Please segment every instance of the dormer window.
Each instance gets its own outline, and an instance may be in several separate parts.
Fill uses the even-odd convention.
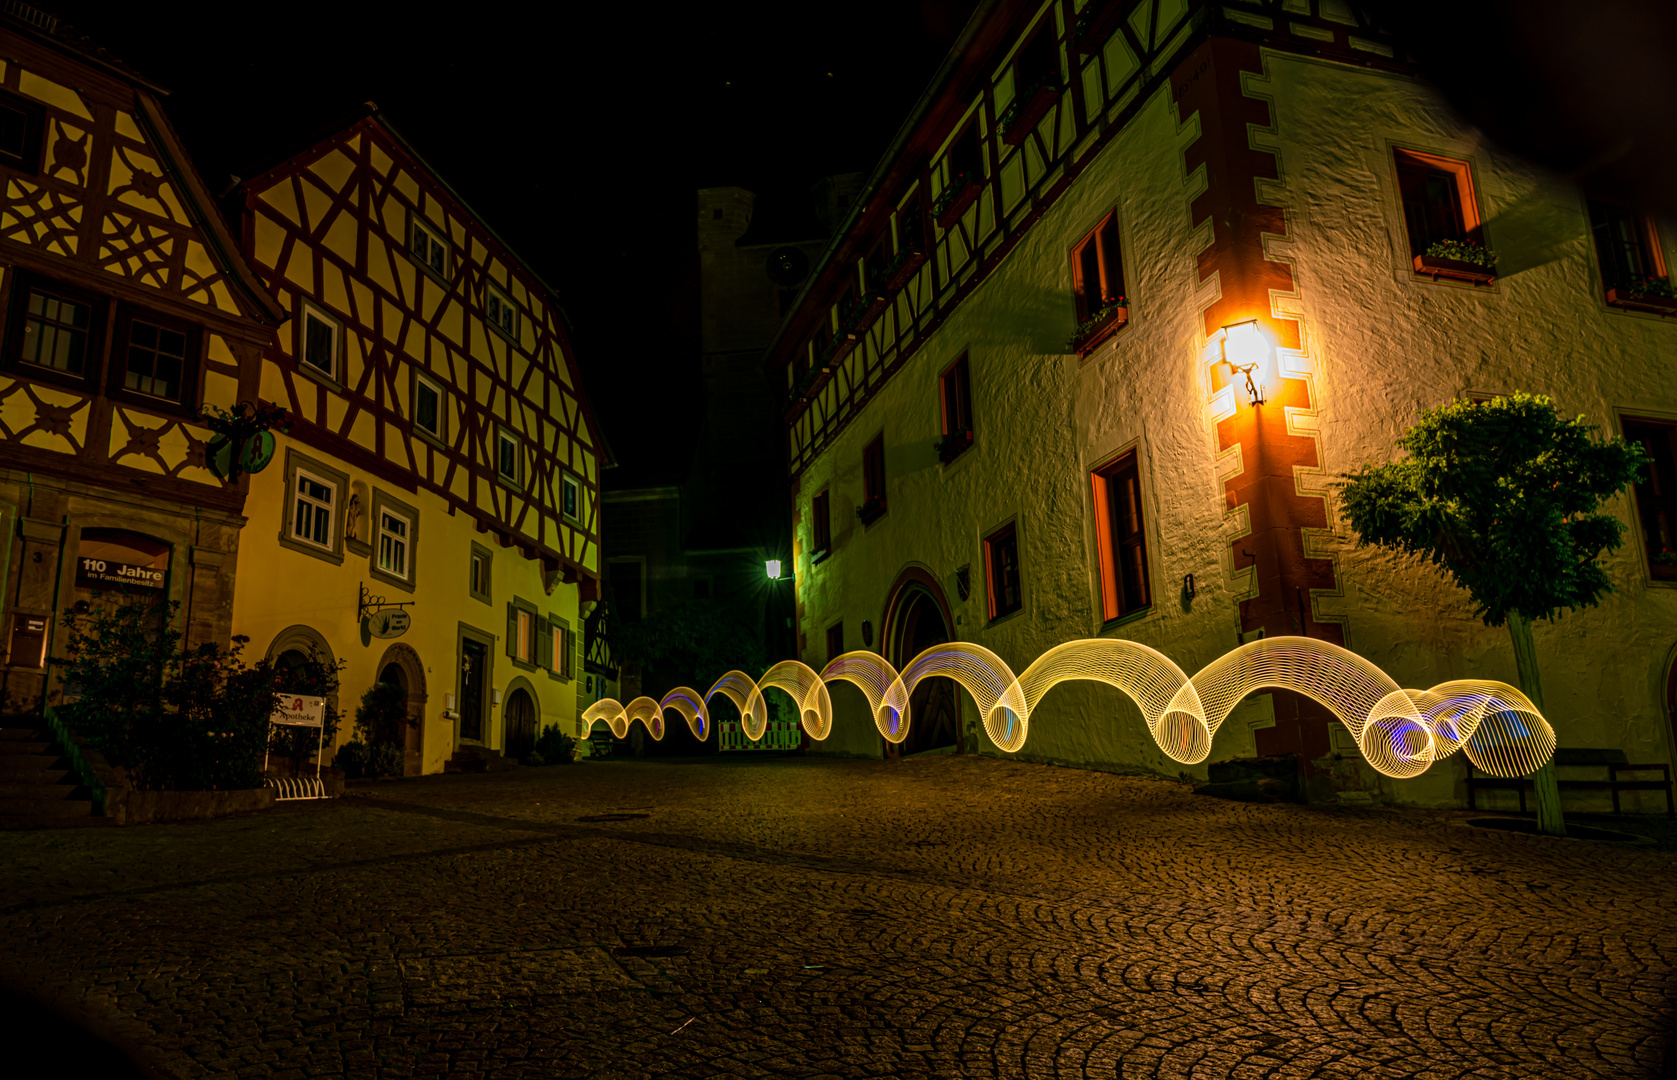
[[[449,248],[440,231],[416,215],[410,220],[410,251],[414,259],[431,272],[444,279],[448,278]]]
[[[486,295],[485,306],[487,320],[497,329],[509,337],[516,339],[518,332],[518,310],[504,292],[491,283],[485,286]]]

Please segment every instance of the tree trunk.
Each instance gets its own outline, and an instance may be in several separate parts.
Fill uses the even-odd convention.
[[[1513,642],[1521,690],[1542,713],[1545,709],[1534,640],[1529,619],[1510,611],[1507,621]],[[1553,759],[1544,763],[1533,775],[1539,832],[1564,837],[1566,832]]]

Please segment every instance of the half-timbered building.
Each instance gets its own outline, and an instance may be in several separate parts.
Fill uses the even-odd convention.
[[[1628,543],[1605,560],[1617,590],[1603,605],[1537,628],[1548,710],[1565,748],[1591,749],[1602,761],[1671,762],[1677,699],[1677,461],[1677,308],[1667,273],[1677,229],[1498,150],[1457,118],[1360,4],[1340,0],[986,0],[979,8],[825,253],[766,359],[787,386],[801,656],[817,668],[842,651],[870,646],[899,664],[939,640],[975,640],[1019,669],[1066,639],[1118,635],[1159,648],[1189,673],[1256,635],[1302,634],[1349,646],[1413,688],[1469,676],[1517,681],[1507,630],[1484,627],[1467,599],[1432,568],[1358,547],[1335,507],[1334,477],[1388,459],[1420,406],[1526,390],[1645,445],[1656,461],[1649,479],[1611,504],[1628,528]],[[1349,733],[1308,699],[1266,692],[1243,703],[1218,734],[1212,758],[1296,752],[1318,797],[1460,806],[1469,778],[1460,755],[1411,781],[1384,779],[1361,763]],[[1109,691],[1063,686],[1041,704],[1024,758],[1204,777],[1163,757],[1130,704]],[[979,747],[978,718],[938,679],[921,686],[908,750]],[[828,748],[877,754],[883,749],[859,696],[834,691],[840,721]]]
[[[275,464],[252,483],[234,626],[273,656],[314,652],[348,660],[341,683],[345,713],[375,680],[402,684],[419,725],[408,736],[406,772],[437,772],[460,751],[527,753],[542,726],[555,722],[574,735],[582,670],[582,604],[595,599],[600,566],[597,490],[605,452],[580,381],[561,310],[540,280],[369,104],[361,116],[242,182],[243,245],[286,317],[261,365],[260,396],[287,409],[294,426],[278,440]]]
[[[0,394],[0,603],[5,619],[0,685],[7,711],[32,712],[60,693],[51,672],[64,653],[59,613],[108,590],[174,600],[187,641],[227,643],[247,484],[215,470],[202,408],[234,409],[257,394],[261,352],[283,314],[245,262],[161,108],[165,92],[50,16],[21,3],[0,10]]]

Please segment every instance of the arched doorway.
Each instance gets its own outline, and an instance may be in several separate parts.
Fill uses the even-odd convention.
[[[537,711],[531,695],[522,687],[510,689],[507,697],[504,712],[505,729],[504,756],[519,761],[534,749],[537,735],[536,726]]]
[[[952,641],[951,625],[935,581],[922,570],[900,578],[887,613],[885,639],[887,658],[900,670],[927,648]],[[907,738],[886,752],[904,755],[945,747],[960,747],[959,686],[946,676],[921,680],[910,698],[910,726]]]
[[[406,696],[408,714],[412,721],[404,730],[401,737],[404,756],[403,776],[417,776],[423,772],[423,753],[426,716],[427,692],[424,667],[417,653],[412,647],[402,643],[395,643],[387,647],[380,660],[378,681],[394,684],[401,687]]]
[[[336,657],[324,636],[311,627],[299,624],[285,628],[271,641],[266,654],[276,669],[275,689],[280,692],[325,697],[328,714],[338,722],[338,732],[322,746],[318,729],[280,726],[270,729],[271,767],[282,775],[287,767],[300,772],[321,750],[321,766],[330,766],[336,754],[336,742],[344,733],[338,698]],[[290,761],[290,766],[279,765],[283,761]]]

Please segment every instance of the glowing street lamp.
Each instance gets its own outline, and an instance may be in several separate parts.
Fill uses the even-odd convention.
[[[765,561],[766,574],[769,580],[781,580],[782,560],[778,559],[769,559]]]
[[[1222,327],[1212,336],[1219,344],[1222,360],[1235,372],[1245,376],[1246,387],[1252,406],[1265,403],[1263,383],[1254,379],[1253,373],[1261,367],[1266,368],[1274,353],[1274,345],[1259,326],[1257,318]]]

